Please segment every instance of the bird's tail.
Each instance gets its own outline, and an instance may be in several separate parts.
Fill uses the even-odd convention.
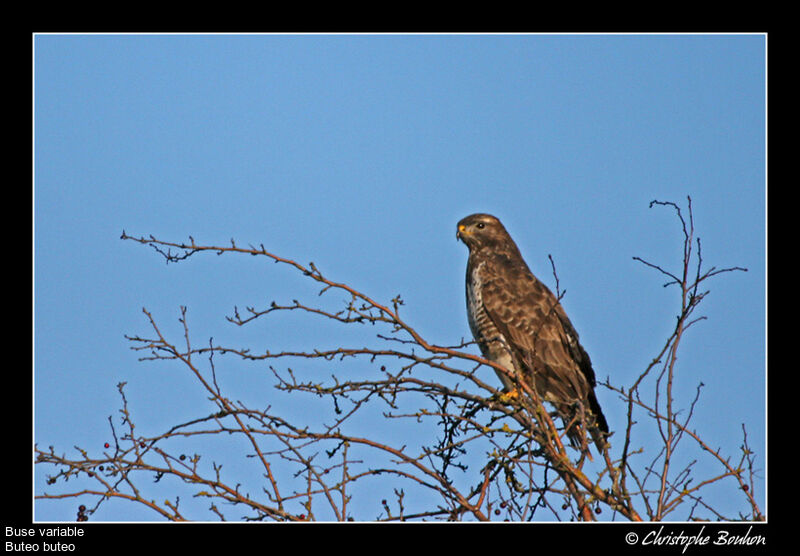
[[[590,427],[594,439],[600,451],[602,451],[602,447],[607,443],[607,439],[609,435],[609,426],[596,397],[594,392],[589,392],[588,400],[591,412],[594,419],[594,427]]]
[[[598,453],[602,453],[607,443],[607,439],[609,435],[609,429],[607,421],[593,392],[590,392],[588,398],[588,408],[579,406],[578,408],[572,407],[569,413],[572,418],[564,421],[570,422],[566,433],[571,445],[575,448],[584,452],[591,457],[588,453],[588,448],[586,445],[586,436],[584,432],[584,423],[597,447]]]

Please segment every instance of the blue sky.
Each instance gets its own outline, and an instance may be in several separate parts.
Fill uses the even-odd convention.
[[[124,380],[142,434],[153,434],[184,418],[208,413],[201,394],[178,368],[138,362],[123,335],[148,332],[142,306],[176,334],[179,305],[187,305],[193,333],[204,342],[210,335],[237,344],[303,347],[326,345],[332,337],[290,320],[243,330],[224,321],[235,306],[261,306],[311,290],[293,274],[250,257],[202,257],[168,266],[152,250],[119,239],[121,232],[213,244],[262,244],[273,252],[303,262],[314,261],[326,275],[385,301],[401,293],[407,319],[432,342],[451,345],[468,336],[463,286],[467,249],[455,240],[455,222],[473,212],[490,212],[503,220],[535,274],[554,287],[547,255],[555,259],[566,308],[602,379],[628,386],[656,354],[673,328],[677,290],[661,288],[662,277],[632,260],[636,255],[678,271],[681,231],[670,209],[647,207],[652,199],[681,203],[690,195],[707,267],[743,266],[749,271],[718,276],[701,310],[706,319],[688,332],[679,360],[678,397],[687,403],[699,381],[706,385],[693,423],[724,452],[737,455],[743,422],[765,471],[765,200],[766,196],[765,91],[766,38],[762,35],[289,35],[37,35],[34,40],[35,441],[68,452],[76,445],[99,452],[109,436],[107,418],[120,408],[116,384]],[[257,384],[261,372],[232,366],[229,380],[257,400],[272,391]],[[72,520],[77,502],[36,502],[36,519]],[[133,506],[109,504],[95,520],[142,520],[156,517]],[[600,389],[598,395],[613,429],[624,425],[624,408],[611,392]],[[42,491],[44,469],[35,469],[34,490]]]

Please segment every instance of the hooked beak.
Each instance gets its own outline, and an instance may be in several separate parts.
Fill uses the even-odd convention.
[[[466,231],[466,226],[462,224],[458,226],[458,227],[456,235],[457,240],[465,241],[464,240],[464,236],[468,234]]]

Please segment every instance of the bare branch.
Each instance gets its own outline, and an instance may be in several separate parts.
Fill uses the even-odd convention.
[[[214,519],[259,521],[358,520],[537,520],[545,512],[550,520],[663,519],[683,509],[692,520],[704,512],[715,520],[724,518],[702,495],[712,484],[733,482],[742,494],[751,519],[764,519],[754,493],[758,472],[744,425],[741,457],[735,462],[711,447],[691,425],[703,384],[698,384],[694,398],[684,404],[673,397],[679,347],[688,328],[706,317],[694,313],[710,291],[700,285],[720,274],[747,269],[736,267],[704,269],[700,238],[696,238],[691,199],[686,214],[676,203],[655,201],[649,205],[672,207],[681,223],[684,250],[680,273],[637,257],[633,259],[667,277],[681,292],[674,329],[657,354],[628,387],[604,383],[625,404],[627,421],[615,446],[607,444],[596,462],[562,441],[568,423],[558,426],[538,393],[499,365],[470,352],[473,341],[431,342],[399,314],[406,301],[399,295],[382,303],[351,286],[326,277],[314,262],[305,265],[270,252],[262,245],[201,245],[191,235],[186,242],[167,242],[152,236],[120,236],[155,250],[168,263],[184,262],[202,253],[262,257],[295,270],[299,277],[320,287],[314,300],[271,301],[264,307],[234,307],[227,321],[241,327],[290,312],[344,325],[356,335],[351,345],[309,346],[301,349],[233,347],[210,338],[198,342],[192,335],[186,306],[179,309],[180,336],[176,341],[163,332],[152,312],[142,308],[150,332],[125,336],[142,361],[161,362],[182,370],[204,392],[195,416],[142,435],[122,383],[117,386],[121,397],[120,424],[108,417],[112,443],[100,455],[76,446],[72,457],[36,447],[36,463],[55,469],[47,484],[59,491],[38,493],[36,498],[55,500],[93,498],[95,505],[78,513],[85,521],[110,499],[125,500],[148,507],[158,518],[175,521],[199,519],[197,502],[209,502],[205,509]],[[275,392],[264,407],[252,407],[232,394],[226,378],[251,364]],[[662,447],[649,455],[636,445],[638,429],[648,422],[660,433]],[[511,397],[479,377],[490,368],[517,382],[520,395]],[[708,456],[720,467],[717,474],[699,477],[697,460]],[[549,255],[559,301],[564,295],[553,260]],[[159,503],[151,492],[163,487],[172,489]],[[199,453],[185,454],[186,445],[196,446]]]

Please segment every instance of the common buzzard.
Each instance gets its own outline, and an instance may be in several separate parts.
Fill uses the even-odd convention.
[[[466,277],[466,297],[469,325],[484,357],[505,367],[514,376],[530,385],[542,400],[553,403],[567,427],[566,434],[575,448],[584,447],[583,422],[587,425],[600,451],[610,430],[594,392],[596,380],[589,356],[579,342],[579,337],[555,295],[534,276],[523,259],[517,246],[499,220],[489,214],[473,214],[462,219],[457,226],[457,238],[463,241],[469,249]],[[506,391],[518,394],[514,379],[496,371]]]

